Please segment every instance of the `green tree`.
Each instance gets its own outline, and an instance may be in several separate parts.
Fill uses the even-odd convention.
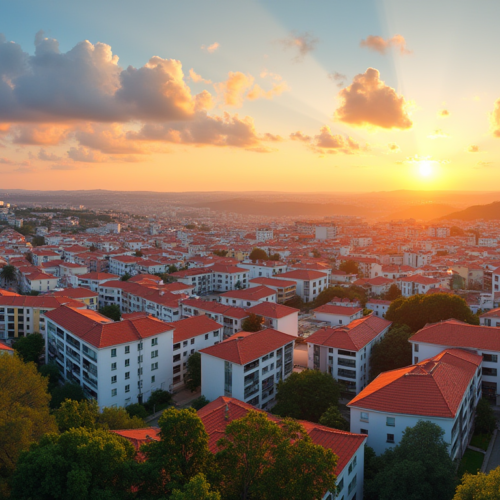
[[[385,316],[388,320],[401,325],[405,324],[409,326],[414,333],[429,323],[435,323],[452,318],[474,325],[479,324],[478,319],[472,312],[463,298],[445,293],[438,293],[430,295],[415,295],[408,298],[401,297],[392,302]]]
[[[476,408],[475,432],[481,434],[492,434],[496,427],[496,420],[495,415],[492,408],[490,404],[487,400],[483,398],[479,402]]]
[[[50,362],[50,363],[43,365],[39,369],[39,373],[43,376],[48,378],[48,390],[50,394],[58,385],[60,378],[60,370],[56,362]]]
[[[285,305],[293,308],[302,310],[305,306],[305,304],[301,297],[297,295],[294,295],[291,299],[287,300],[284,304]]]
[[[233,421],[227,425],[224,437],[217,442],[219,450],[215,458],[220,471],[220,482],[225,498],[246,500],[256,498],[267,500],[282,498],[293,500],[315,500],[323,497],[326,491],[334,491],[335,483],[335,470],[337,458],[332,451],[314,444],[302,426],[298,422],[287,419],[279,423],[270,420],[264,412],[250,411],[243,418]]]
[[[370,380],[374,380],[381,372],[397,369],[412,364],[412,347],[408,340],[413,334],[410,328],[406,325],[392,327],[384,336],[384,337],[373,344],[370,359]]]
[[[266,252],[262,249],[257,247],[252,250],[252,251],[249,256],[249,259],[253,261],[251,262],[255,262],[258,260],[268,260],[268,256]]]
[[[142,419],[146,418],[148,416],[148,412],[144,406],[144,405],[138,403],[134,403],[125,407],[125,409],[129,415],[129,416],[134,417],[138,417]]]
[[[392,284],[389,289],[386,293],[384,297],[385,300],[389,300],[392,301],[398,299],[402,295],[401,291],[397,285],[396,284]]]
[[[39,333],[34,333],[23,337],[19,337],[12,346],[17,352],[24,362],[34,362],[39,365],[39,359],[42,354],[44,349],[45,343],[43,336]]]
[[[340,395],[340,386],[336,380],[330,375],[316,370],[305,370],[299,373],[294,372],[285,380],[281,380],[278,384],[276,397],[277,403],[273,408],[273,413],[285,417],[291,417],[296,419],[305,420],[318,423],[321,417],[331,405],[337,406]]]
[[[168,268],[168,274],[170,274],[174,273],[178,271],[178,268],[174,265],[169,265]]]
[[[185,225],[185,228],[188,229],[195,229],[196,227],[196,225],[194,224],[189,224]]]
[[[51,409],[58,409],[65,400],[68,399],[76,401],[82,401],[86,399],[82,388],[79,384],[68,382],[67,381],[64,385],[55,387],[51,394],[52,398],[51,397],[50,405]]]
[[[348,288],[337,286],[333,286],[325,289],[321,292],[315,300],[313,304],[314,308],[320,307],[320,306],[332,301],[332,299],[337,298],[341,299],[346,298],[352,301],[359,300],[362,306],[364,306],[367,300],[366,292],[363,288],[356,286],[351,286]]]
[[[212,491],[204,475],[200,473],[195,476],[184,486],[182,490],[174,490],[169,500],[221,500],[220,492]]]
[[[11,265],[7,265],[2,268],[2,269],[0,273],[0,277],[6,282],[11,282],[15,280],[16,278],[16,268]]]
[[[352,260],[346,260],[348,261],[343,261],[339,266],[339,270],[343,271],[347,274],[359,274],[359,268],[358,263]]]
[[[144,405],[144,406],[148,412],[152,413],[167,406],[168,405],[172,404],[172,395],[170,392],[160,389],[156,389],[158,390],[153,391],[150,396],[148,400]]]
[[[280,261],[280,255],[279,253],[276,253],[269,255],[269,259],[267,260],[276,261]]]
[[[43,435],[57,430],[55,419],[49,412],[49,404],[50,396],[47,390],[48,380],[38,373],[33,363],[25,363],[16,355],[6,355],[0,355],[0,498],[6,498],[8,489],[7,483],[15,469],[20,453],[28,449],[32,443],[37,442]]]
[[[133,467],[134,448],[128,441],[114,434],[101,430],[92,430],[82,428],[70,430],[59,436],[54,434],[48,435],[21,456],[13,480],[13,497],[19,500],[30,500],[34,499],[47,500],[75,498],[81,500],[118,500],[125,497],[129,489],[126,472],[128,467]]]
[[[342,415],[339,410],[337,406],[331,405],[322,415],[319,420],[319,424],[329,427],[340,430],[349,431],[349,423]]]
[[[192,392],[195,392],[201,385],[201,355],[198,351],[190,355],[187,361],[186,387]]]
[[[392,500],[396,499],[415,500],[442,500],[451,499],[454,493],[456,472],[454,464],[448,453],[448,444],[443,440],[444,432],[437,424],[421,420],[413,428],[407,427],[399,444],[383,453],[380,458],[381,468],[367,489],[378,495],[379,500]]]
[[[121,276],[120,280],[123,281],[127,281],[132,277],[129,273],[125,273],[125,274]]]
[[[142,251],[140,250],[136,250],[134,254],[137,257],[143,257],[144,255]]]
[[[160,434],[160,441],[152,441],[142,446],[141,451],[145,454],[146,461],[141,464],[141,481],[138,485],[140,498],[157,498],[170,494],[173,490],[180,489],[199,473],[204,473],[208,470],[212,457],[208,447],[208,435],[201,420],[193,408],[179,410],[172,408],[165,410],[159,420]]]
[[[480,472],[474,475],[472,474],[466,473],[462,478],[461,484],[458,486],[453,500],[500,500],[500,467],[492,470],[487,474]]]
[[[191,407],[195,409],[195,410],[199,410],[211,402],[205,397],[204,395],[200,396],[191,402]]]
[[[117,304],[109,304],[99,309],[99,313],[115,321],[120,321],[121,317],[121,313],[120,306]]]
[[[31,242],[33,247],[43,246],[46,244],[43,236],[34,236]]]
[[[246,332],[256,332],[261,330],[264,320],[262,316],[257,315],[251,312],[248,317],[243,320],[242,325],[242,330]]]

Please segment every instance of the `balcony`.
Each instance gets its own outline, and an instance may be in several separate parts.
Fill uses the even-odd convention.
[[[339,368],[337,373],[338,375],[338,376],[347,378],[352,379],[356,379],[356,372],[351,370],[341,369]]]
[[[244,395],[244,397],[245,399],[259,392],[259,383],[257,382],[258,383],[248,386],[250,387],[245,388]]]

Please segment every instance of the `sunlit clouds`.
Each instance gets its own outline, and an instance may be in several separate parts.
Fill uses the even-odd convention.
[[[220,46],[221,45],[217,42],[215,42],[209,45],[203,45],[202,44],[201,49],[207,52],[212,53],[216,51]]]
[[[371,35],[366,38],[360,42],[360,46],[367,48],[385,55],[390,48],[394,48],[402,55],[412,54],[412,51],[407,49],[406,44],[405,38],[401,35],[396,34],[391,38],[385,39],[379,36],[375,36]]]

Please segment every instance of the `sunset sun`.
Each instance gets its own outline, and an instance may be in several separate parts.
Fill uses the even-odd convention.
[[[423,177],[427,177],[431,176],[433,172],[432,163],[429,161],[421,161],[419,165],[419,174]]]

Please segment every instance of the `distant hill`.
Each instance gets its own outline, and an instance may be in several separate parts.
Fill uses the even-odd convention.
[[[485,205],[477,205],[469,207],[461,211],[454,212],[450,213],[445,216],[439,218],[439,220],[448,220],[455,219],[467,221],[478,219],[491,220],[500,220],[500,201],[498,201]]]
[[[411,219],[428,221],[434,219],[439,218],[455,211],[457,208],[450,205],[444,204],[427,203],[429,204],[414,205],[394,213],[393,213],[383,218],[388,220]]]
[[[197,206],[206,207],[216,211],[232,212],[244,215],[294,216],[325,216],[342,215],[365,216],[369,213],[369,209],[360,206],[326,203],[286,202],[267,202],[258,200],[240,199],[231,199],[222,201],[206,202]]]

